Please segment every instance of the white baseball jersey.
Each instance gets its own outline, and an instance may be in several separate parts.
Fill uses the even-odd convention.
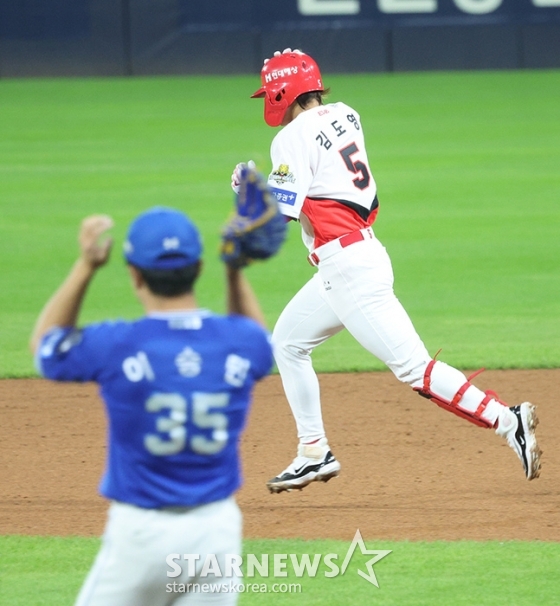
[[[271,155],[273,170],[269,176],[268,182],[279,203],[281,212],[286,216],[297,220],[304,214],[312,228],[312,233],[303,234],[304,242],[310,251],[345,234],[365,228],[374,222],[377,211],[376,185],[369,166],[359,114],[346,104],[340,102],[317,107],[304,111],[278,133],[272,142]]]

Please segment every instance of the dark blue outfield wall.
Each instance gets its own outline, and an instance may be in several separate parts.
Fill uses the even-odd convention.
[[[455,69],[560,68],[560,0],[0,0],[0,77],[33,76],[259,73],[263,59],[277,49],[298,47],[313,55],[320,63],[324,72],[336,73]]]

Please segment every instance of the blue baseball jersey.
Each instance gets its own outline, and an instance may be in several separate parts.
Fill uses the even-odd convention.
[[[269,334],[252,320],[239,315],[220,316],[205,310],[195,311],[155,313],[133,322],[120,321],[92,324],[81,329],[57,327],[45,335],[37,352],[36,365],[42,376],[59,381],[97,381],[106,407],[109,427],[108,456],[100,491],[105,497],[147,508],[200,505],[228,497],[240,486],[239,439],[245,424],[254,384],[270,372],[273,362]]]

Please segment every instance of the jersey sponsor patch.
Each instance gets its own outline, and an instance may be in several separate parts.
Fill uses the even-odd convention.
[[[292,172],[290,172],[288,164],[280,164],[279,168],[273,171],[269,176],[269,180],[274,180],[277,184],[291,183],[295,183],[296,180]]]
[[[202,318],[198,315],[191,314],[184,317],[170,318],[168,324],[169,328],[173,330],[199,330],[202,328],[203,322]]]
[[[293,192],[279,188],[271,187],[270,189],[272,193],[276,198],[279,203],[282,203],[290,206],[294,206],[296,201],[296,194]]]

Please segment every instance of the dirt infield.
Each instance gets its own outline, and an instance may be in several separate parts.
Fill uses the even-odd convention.
[[[560,407],[557,403],[560,370],[487,371],[474,380],[481,389],[494,389],[510,404],[529,399],[538,405],[540,424],[538,434],[544,454],[541,478],[527,483],[515,454],[492,431],[477,428],[422,399],[388,373],[332,374],[321,376],[325,420],[331,445],[342,466],[341,476],[326,484],[312,484],[303,491],[271,495],[264,486],[267,479],[284,469],[296,452],[295,428],[277,376],[271,376],[259,385],[243,445],[245,484],[237,498],[244,513],[246,537],[352,538],[357,528],[368,538],[424,540],[445,539],[560,540]],[[0,503],[0,534],[97,535],[103,531],[107,503],[96,493],[105,458],[105,417],[94,385],[58,385],[38,380],[0,380],[0,445],[2,476]]]

